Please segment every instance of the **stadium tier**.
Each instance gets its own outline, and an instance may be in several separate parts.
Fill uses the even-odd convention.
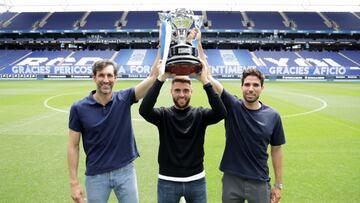
[[[359,52],[352,52],[348,51],[336,53],[334,52],[315,52],[301,51],[297,52],[283,51],[258,51],[252,52],[245,50],[229,50],[211,49],[205,51],[214,76],[218,78],[239,78],[244,68],[255,67],[263,71],[268,79],[359,79],[360,75]],[[0,78],[78,78],[89,78],[91,75],[91,67],[94,62],[100,59],[111,59],[116,61],[119,66],[119,77],[124,78],[141,78],[146,77],[149,73],[157,51],[156,49],[126,49],[118,51],[44,51],[4,50],[0,51]]]
[[[346,58],[352,61],[356,64],[360,64],[360,52],[358,51],[341,51],[340,54]]]
[[[333,24],[341,30],[360,30],[360,25],[359,14],[355,14],[343,12],[325,12],[324,14],[326,15]]]
[[[299,30],[333,30],[332,27],[328,28],[324,22],[324,21],[318,13],[310,12],[306,13],[300,12],[285,12],[285,13],[290,21],[294,22],[293,28]]]
[[[21,30],[25,30],[30,31],[35,29],[35,27],[36,23],[46,16],[47,13],[43,12],[36,13],[26,12],[27,13],[22,13],[16,14],[2,24],[2,29],[8,32],[10,31],[14,31],[17,32]]]
[[[235,29],[245,29],[241,23],[243,20],[240,12],[232,12],[214,11],[208,11],[207,14],[207,19],[211,21],[212,27],[211,25],[211,29],[216,29],[214,30],[220,29],[224,29],[228,30]]]
[[[157,22],[159,18],[158,13],[160,11],[134,11],[128,13],[127,16],[126,20],[127,22],[125,26],[122,27],[125,29],[157,29],[158,27]]]
[[[220,78],[238,78],[245,67],[256,67],[262,70],[268,79],[360,79],[360,13],[340,12],[283,12],[227,11],[194,11],[195,15],[203,15],[202,40],[214,76]],[[100,59],[111,59],[119,63],[119,78],[145,78],[149,72],[156,53],[156,48],[159,42],[159,20],[158,11],[121,11],[105,12],[97,11],[95,12],[66,12],[0,13],[0,78],[89,78],[91,74],[91,64]]]
[[[318,13],[316,12],[260,12],[220,11],[197,11],[196,14],[201,14],[205,17],[204,26],[204,32],[232,31],[261,32],[277,30],[293,33],[299,32],[313,32],[356,33],[360,33],[360,16],[356,13],[337,12],[339,13],[329,12]],[[137,30],[144,31],[151,31],[158,29],[158,11],[120,11],[116,12],[64,12],[46,13],[42,12],[24,13],[0,13],[0,33],[22,32],[27,33],[63,31],[72,32],[100,32],[104,30],[115,32],[125,32]]]
[[[123,14],[124,13],[119,11],[117,12],[93,12],[89,13],[89,14],[84,22],[85,22],[84,26],[79,28],[83,30],[89,29],[87,30],[106,29],[110,30],[116,28],[117,22],[122,16]]]
[[[84,12],[56,12],[58,13],[49,14],[48,18],[44,19],[42,19],[44,25],[39,27],[38,26],[38,30],[71,30],[75,29],[76,26],[75,25],[78,20],[84,15]]]
[[[259,29],[264,30],[273,29],[284,30],[289,29],[289,28],[285,26],[283,17],[281,16],[279,12],[246,12],[251,22],[252,20],[253,24],[253,29]]]

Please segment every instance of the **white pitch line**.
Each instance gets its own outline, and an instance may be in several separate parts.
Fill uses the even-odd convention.
[[[42,116],[42,117],[33,118],[29,119],[25,119],[17,121],[20,123],[12,125],[10,123],[10,128],[9,125],[8,125],[0,130],[0,134],[10,131],[14,130],[15,129],[19,129],[24,126],[29,125],[37,121],[39,121],[45,119],[50,118],[56,115],[55,113],[50,113],[52,114]]]
[[[318,108],[314,109],[310,111],[300,113],[285,115],[281,117],[283,118],[290,118],[295,117],[302,116],[314,113],[322,110],[326,108],[328,105],[326,101],[320,98],[310,95],[303,94],[297,93],[288,93],[291,94],[300,95],[304,97],[312,98],[313,99],[321,102],[322,104],[322,106]]]
[[[301,96],[310,98],[318,101],[322,103],[322,106],[318,108],[305,112],[300,113],[292,114],[281,116],[283,118],[290,118],[307,115],[310,114],[320,111],[326,108],[328,105],[326,101],[320,98],[310,95],[303,94],[297,93],[288,93],[291,94],[299,95]],[[51,110],[63,113],[69,113],[69,111],[53,107],[48,104],[49,101],[57,97],[73,94],[77,94],[75,93],[67,93],[65,94],[61,94],[49,97],[43,103],[45,107],[51,109]],[[132,118],[133,121],[145,121],[144,119],[138,118]]]
[[[53,96],[50,97],[45,100],[44,99],[43,105],[47,108],[52,110],[55,111],[63,113],[67,113],[68,115],[69,111],[70,110],[66,110],[58,108],[53,107],[48,104],[49,101],[57,97],[66,96],[64,95],[78,94],[76,93],[64,93],[66,94],[61,94]],[[132,118],[133,121],[145,121],[144,119],[138,118]]]
[[[48,104],[49,101],[57,97],[68,95],[73,94],[75,93],[67,93],[65,94],[61,94],[53,96],[50,97],[46,99],[43,103],[43,104],[45,107],[55,111],[65,113],[69,113],[69,111],[68,110],[58,109],[60,108],[55,108],[49,105]]]

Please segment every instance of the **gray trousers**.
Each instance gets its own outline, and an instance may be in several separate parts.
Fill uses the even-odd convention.
[[[223,187],[222,188],[222,203],[244,203],[246,199],[250,203],[270,203],[271,188],[270,183],[266,182],[248,179],[233,175],[228,173],[224,173],[222,180]]]

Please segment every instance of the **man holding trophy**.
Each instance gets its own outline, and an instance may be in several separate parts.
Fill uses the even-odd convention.
[[[171,47],[169,52],[163,50],[163,54],[170,56],[168,60],[163,60],[164,69],[142,101],[139,111],[142,116],[149,122],[157,126],[159,133],[159,138],[160,142],[158,154],[159,169],[157,194],[158,196],[158,203],[178,203],[182,195],[187,202],[202,203],[206,203],[207,199],[205,173],[203,164],[204,152],[204,138],[207,125],[214,124],[225,118],[227,112],[219,96],[215,92],[208,78],[208,67],[206,63],[198,59],[196,49],[186,42],[187,38],[192,38],[198,30],[197,28],[192,31],[190,37],[187,34],[194,19],[201,19],[194,17],[193,12],[183,9],[178,9],[172,12],[164,14],[160,18],[171,23],[176,32],[176,44]],[[200,107],[193,107],[189,105],[192,93],[191,81],[188,75],[196,75],[197,79],[203,84],[203,87],[206,92],[211,109]],[[173,76],[171,88],[171,93],[174,104],[172,107],[168,107],[154,108],[158,96],[161,88],[165,81],[169,76]],[[164,39],[164,35],[173,33],[163,29],[161,38]],[[161,43],[162,49],[164,49],[165,43]],[[163,24],[162,28],[167,25]]]

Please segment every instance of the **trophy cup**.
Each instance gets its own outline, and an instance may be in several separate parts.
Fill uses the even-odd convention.
[[[165,71],[177,75],[189,75],[193,73],[199,73],[202,69],[201,61],[197,58],[198,54],[197,49],[193,47],[191,43],[187,42],[187,35],[190,30],[192,25],[195,27],[200,29],[203,20],[202,16],[196,16],[192,11],[182,8],[174,10],[168,13],[159,13],[159,17],[161,21],[165,21],[170,24],[173,31],[172,34],[173,41],[176,42],[170,48],[167,61],[166,60]]]

